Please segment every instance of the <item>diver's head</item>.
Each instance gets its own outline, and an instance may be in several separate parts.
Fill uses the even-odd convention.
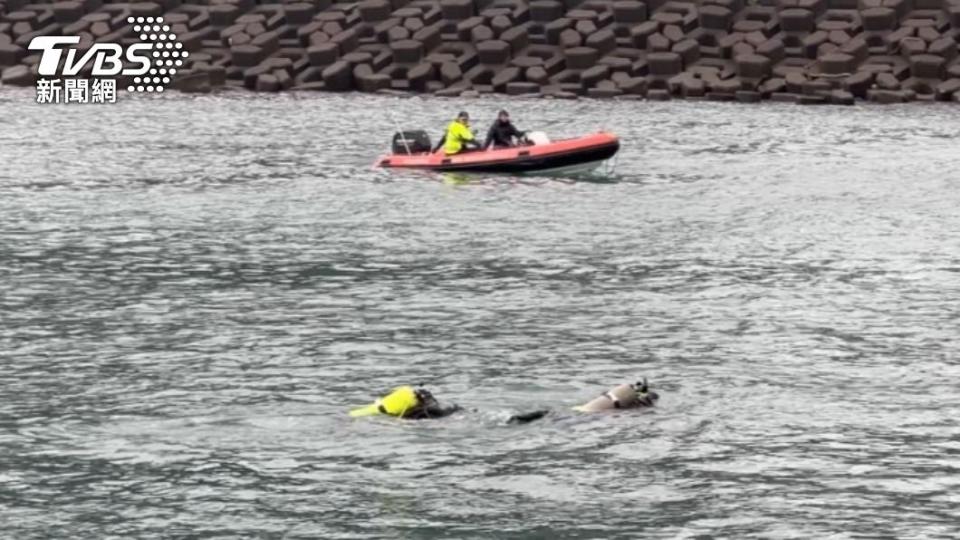
[[[645,376],[642,381],[636,383],[632,386],[636,389],[638,401],[638,406],[651,406],[655,404],[655,402],[659,400],[659,394],[656,392],[649,389],[649,385]]]
[[[658,398],[655,392],[650,392],[645,380],[641,383],[631,384],[622,384],[614,387],[583,405],[574,408],[582,412],[596,412],[607,410],[630,408],[653,404]]]
[[[416,388],[415,393],[418,400],[418,407],[425,407],[438,406],[438,402],[431,392],[424,388],[421,387],[417,389]]]
[[[498,121],[505,124],[510,122],[510,118],[509,113],[505,110],[500,110],[498,114]]]

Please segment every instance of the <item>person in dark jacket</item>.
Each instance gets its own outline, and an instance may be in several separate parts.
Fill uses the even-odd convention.
[[[491,147],[496,148],[510,147],[515,146],[524,139],[524,133],[516,128],[510,120],[509,114],[506,110],[502,110],[498,113],[498,117],[491,126],[489,130],[484,144],[482,149],[487,149]]]

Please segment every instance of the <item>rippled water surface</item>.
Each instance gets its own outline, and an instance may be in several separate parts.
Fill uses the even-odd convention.
[[[960,536],[960,344],[960,169],[958,109],[936,106],[817,108],[690,103],[518,101],[506,103],[520,126],[563,136],[606,127],[624,138],[615,175],[600,183],[543,178],[446,178],[370,170],[397,123],[436,131],[461,107],[485,124],[503,102],[322,95],[127,98],[113,106],[39,106],[31,93],[5,92],[0,95],[0,533],[9,538],[259,537],[268,538],[927,538]],[[398,384],[420,382],[472,411],[439,421],[351,420],[345,413]],[[568,410],[614,384],[644,376],[663,396],[656,409],[589,417]],[[540,407],[555,409],[545,420],[524,426],[506,425],[508,414]]]

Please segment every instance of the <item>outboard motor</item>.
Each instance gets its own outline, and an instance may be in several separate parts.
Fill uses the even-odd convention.
[[[402,131],[395,134],[392,143],[392,152],[395,154],[406,154],[429,153],[432,149],[430,138],[427,132],[420,130],[414,131]]]

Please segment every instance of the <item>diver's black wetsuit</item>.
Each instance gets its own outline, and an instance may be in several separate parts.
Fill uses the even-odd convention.
[[[461,410],[461,407],[455,404],[444,407],[435,402],[431,405],[421,405],[409,411],[401,417],[405,419],[416,419],[414,420],[425,419],[442,418],[453,414]]]
[[[402,415],[403,419],[413,419],[417,420],[422,419],[442,418],[453,414],[462,408],[458,405],[454,404],[446,406],[441,406],[434,396],[427,390],[423,388],[418,388],[416,392],[419,402],[419,404]]]
[[[445,406],[441,406],[434,396],[427,390],[423,388],[419,388],[416,392],[419,401],[418,405],[403,414],[401,418],[414,420],[444,418],[451,415],[459,411],[463,410],[459,405],[453,404]],[[548,410],[541,410],[528,413],[514,415],[508,419],[508,423],[515,424],[527,423],[541,418],[549,412]]]
[[[548,414],[550,410],[539,410],[526,413],[524,413],[511,416],[507,421],[508,424],[525,424],[542,418]]]
[[[455,404],[444,407],[438,405],[430,406],[420,406],[403,415],[402,418],[416,420],[442,418],[463,410],[460,406]],[[528,413],[519,414],[511,416],[507,421],[508,424],[522,424],[531,422],[542,418],[548,414],[550,410],[541,410]]]

